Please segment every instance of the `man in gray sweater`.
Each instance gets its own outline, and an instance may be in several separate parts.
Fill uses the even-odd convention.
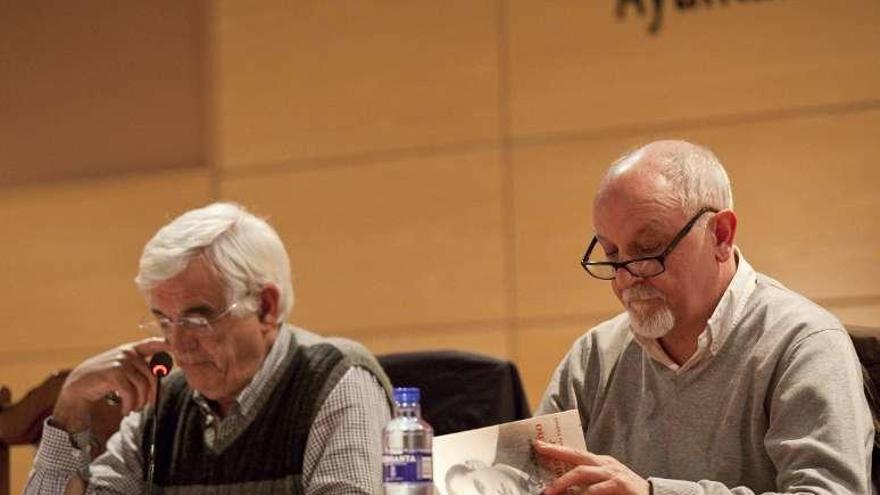
[[[716,156],[710,150],[682,141],[654,142],[622,157],[606,173],[594,201],[595,235],[581,263],[591,276],[608,281],[627,311],[584,334],[560,363],[537,411],[541,414],[574,408],[580,412],[589,453],[543,444],[535,445],[541,455],[566,461],[576,466],[543,493],[556,495],[576,486],[588,493],[650,495],[790,493],[807,494],[873,494],[870,475],[873,423],[863,392],[858,361],[849,338],[840,322],[825,310],[773,280],[754,271],[734,244],[737,224],[728,177]]]

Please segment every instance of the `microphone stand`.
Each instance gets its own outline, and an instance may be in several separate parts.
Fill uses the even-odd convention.
[[[152,427],[151,438],[148,455],[148,464],[146,494],[148,495],[152,495],[153,482],[155,470],[155,448],[157,435],[158,425],[159,404],[160,398],[161,380],[164,375],[160,373],[156,373],[156,380],[157,378],[154,406],[154,413],[152,419]]]
[[[163,377],[167,375],[171,369],[173,365],[170,355],[164,352],[158,352],[150,361],[149,365],[151,372],[156,378],[156,385],[154,405],[154,413],[152,419],[152,429],[150,443],[148,451],[146,486],[146,495],[152,495],[155,470],[155,448],[159,423],[158,419],[160,402],[161,381]]]

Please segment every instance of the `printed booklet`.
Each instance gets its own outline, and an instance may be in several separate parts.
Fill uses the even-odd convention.
[[[435,492],[442,495],[479,495],[488,494],[513,495],[540,494],[544,487],[571,468],[560,461],[539,460],[530,443],[536,439],[581,450],[586,450],[581,421],[576,410],[561,412],[483,428],[435,437],[433,441],[433,471]]]

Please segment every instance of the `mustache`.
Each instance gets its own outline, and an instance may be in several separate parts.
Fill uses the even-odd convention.
[[[660,299],[664,301],[666,300],[665,295],[657,289],[653,287],[645,285],[637,285],[623,291],[622,296],[623,302],[627,304],[644,300],[653,299]]]

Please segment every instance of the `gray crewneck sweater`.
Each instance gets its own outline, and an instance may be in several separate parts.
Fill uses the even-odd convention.
[[[709,343],[698,360],[675,371],[632,337],[626,313],[599,325],[578,340],[556,370],[536,414],[578,408],[589,451],[614,457],[653,483],[655,495],[790,493],[851,495],[872,493],[870,474],[873,423],[863,392],[859,364],[849,337],[838,320],[828,312],[769,278],[755,274],[743,259],[728,293],[739,283],[738,294],[725,294],[709,326],[721,312],[725,333],[708,327]],[[737,301],[735,311],[724,305],[729,298]]]

